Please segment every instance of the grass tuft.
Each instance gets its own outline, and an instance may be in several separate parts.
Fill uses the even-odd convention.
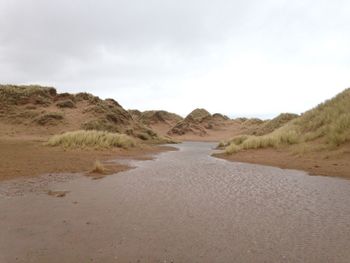
[[[97,159],[94,163],[92,170],[89,172],[94,173],[101,174],[105,174],[107,171],[106,167],[98,160]]]
[[[240,148],[238,145],[234,144],[229,144],[225,149],[225,153],[228,154],[232,154],[237,152],[241,149]]]

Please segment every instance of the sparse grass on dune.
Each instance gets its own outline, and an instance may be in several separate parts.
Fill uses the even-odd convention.
[[[208,117],[212,116],[211,115],[207,110],[200,108],[198,108],[194,110],[189,114],[187,115],[186,119],[191,119],[195,120],[200,121],[205,118]]]
[[[130,111],[132,115],[143,123],[147,125],[154,123],[162,123],[162,122],[166,123],[167,121],[174,122],[178,122],[184,119],[180,116],[174,113],[169,112],[162,110],[151,110],[142,112],[134,110]]]
[[[50,94],[55,94],[56,92],[54,88],[50,87],[45,87],[37,85],[24,85],[20,86],[16,85],[0,85],[0,94],[4,95],[5,94],[9,94],[13,96],[17,95],[15,94],[20,94],[28,96],[32,94],[46,94],[46,93]]]
[[[117,147],[127,149],[135,146],[136,144],[134,140],[130,136],[123,134],[113,133],[102,131],[90,131],[78,130],[80,131],[67,132],[60,135],[56,135],[49,139],[50,140],[46,143],[50,146],[61,146],[65,148],[110,148]]]
[[[336,147],[349,141],[350,141],[350,89],[347,89],[333,98],[323,103],[318,106],[270,133],[260,136],[249,136],[245,135],[237,136],[226,142],[221,142],[218,147],[226,147],[225,151],[228,155],[244,149],[255,149],[273,147],[278,147],[284,145],[289,145],[303,143],[303,152],[307,151],[308,146],[307,142],[318,140],[321,146],[317,148],[323,150],[329,148]]]
[[[43,104],[45,105],[50,104],[49,98],[56,95],[56,89],[49,87],[43,87],[36,85],[25,85],[21,86],[13,85],[0,85],[0,101],[4,101],[8,104],[25,104],[33,96],[35,104]]]

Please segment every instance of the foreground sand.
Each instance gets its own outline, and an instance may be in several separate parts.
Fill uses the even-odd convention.
[[[307,153],[300,155],[292,154],[289,148],[275,149],[270,149],[248,150],[239,152],[232,155],[227,155],[223,153],[213,155],[227,160],[274,166],[286,169],[294,169],[307,171],[312,175],[320,175],[341,177],[350,179],[350,145],[348,144],[334,151]]]
[[[61,175],[36,177],[29,180],[13,180],[0,183],[0,216],[0,262],[36,263],[119,262],[176,262],[198,262],[202,263],[223,262],[294,262],[317,263],[331,262],[350,263],[350,181],[327,177],[309,176],[300,171],[284,170],[272,167],[229,162],[209,156],[216,143],[187,143],[175,146],[180,150],[158,155],[155,161],[132,162],[137,168],[95,181],[80,175],[74,175],[66,180]]]
[[[125,150],[121,149],[105,150],[67,150],[57,147],[50,147],[44,145],[45,140],[41,138],[14,138],[2,137],[0,140],[0,181],[10,179],[17,177],[26,177],[35,176],[48,173],[64,173],[87,172],[92,169],[93,164],[97,160],[103,161],[113,159],[121,159],[125,158],[138,159],[152,158],[149,155],[172,149],[171,147],[159,146],[146,146],[140,149]],[[119,164],[108,165],[109,172],[112,173],[129,169],[130,167]]]

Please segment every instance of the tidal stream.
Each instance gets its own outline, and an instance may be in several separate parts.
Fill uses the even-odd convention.
[[[130,161],[137,168],[98,180],[79,175],[54,178],[48,175],[28,180],[19,179],[0,183],[0,263],[22,262],[81,263],[90,262],[240,262],[329,262],[350,263],[350,180],[308,175],[304,172],[250,164],[231,162],[211,157],[215,144],[188,142],[176,146],[179,150],[160,154],[150,161]],[[63,198],[46,194],[48,190],[67,193]]]

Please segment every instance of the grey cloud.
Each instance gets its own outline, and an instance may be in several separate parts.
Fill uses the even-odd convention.
[[[225,0],[180,0],[176,1],[154,0],[59,0],[1,0],[0,5],[0,82],[26,83],[31,82],[49,83],[55,85],[62,85],[66,89],[82,90],[87,86],[103,86],[108,90],[117,90],[123,92],[129,89],[163,94],[168,92],[166,86],[170,83],[180,83],[194,76],[204,76],[211,70],[222,67],[229,59],[233,60],[247,56],[265,57],[275,63],[309,64],[320,63],[349,66],[350,53],[347,47],[350,43],[350,2],[343,0],[295,0],[247,0],[243,1]],[[160,87],[158,90],[150,87]]]
[[[111,53],[136,54],[143,52],[150,53],[155,49],[159,49],[182,56],[192,56],[205,51],[207,45],[219,45],[229,39],[247,35],[252,42],[259,41],[261,45],[271,46],[271,41],[278,41],[281,47],[285,47],[287,51],[292,51],[302,45],[305,40],[322,31],[333,30],[336,23],[340,22],[335,13],[340,9],[326,10],[330,15],[329,19],[323,16],[323,9],[315,7],[310,1],[295,1],[295,5],[287,1],[230,1],[226,0],[212,1],[164,1],[160,0],[116,1],[109,0],[97,1],[72,1],[64,0],[60,1],[32,0],[21,1],[17,0],[5,1],[1,4],[0,44],[5,50],[5,60],[12,59],[12,66],[27,69],[31,72],[35,70],[47,72],[51,69],[56,70],[63,66],[64,61],[73,58],[84,61],[85,57],[92,58],[99,55],[99,48],[108,49]],[[333,6],[343,5],[346,1],[333,1]],[[324,5],[328,1],[321,1],[320,5]],[[255,35],[250,36],[252,31]],[[325,26],[320,27],[320,23]]]

